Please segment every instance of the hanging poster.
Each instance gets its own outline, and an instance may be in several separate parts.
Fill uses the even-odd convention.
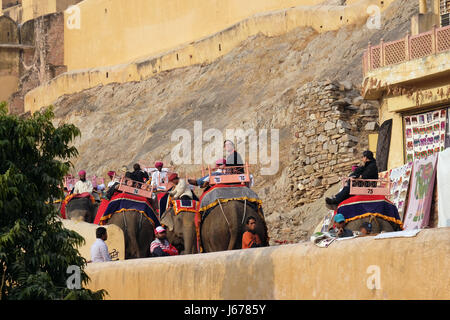
[[[446,129],[445,146],[445,148],[449,148],[450,146],[450,116],[449,114],[450,108],[448,108],[447,111]]]
[[[411,184],[408,199],[408,204],[404,221],[404,229],[408,230],[424,228],[428,225],[434,186],[436,171],[436,163],[438,156],[437,152],[436,154],[432,154],[427,158],[414,161],[412,172]]]
[[[413,167],[413,162],[409,162],[403,166],[391,170],[389,176],[391,183],[391,194],[388,198],[391,202],[395,204],[398,210],[400,218],[403,221],[404,212],[406,208],[406,204],[408,189],[410,184],[410,180],[411,174]]]
[[[450,179],[450,147],[439,154],[439,157],[437,167],[437,172],[438,212],[438,227],[450,227],[450,201],[447,200],[450,199],[450,189],[448,186]]]
[[[444,150],[445,146],[447,122],[447,109],[442,109],[424,113],[405,117],[405,131],[406,153],[406,162],[427,158],[430,155]]]

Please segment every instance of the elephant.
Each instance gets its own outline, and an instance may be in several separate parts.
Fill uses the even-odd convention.
[[[167,238],[170,243],[177,248],[178,251],[182,254],[191,254],[198,253],[197,246],[197,238],[195,226],[195,213],[187,211],[182,211],[175,215],[173,208],[169,208],[163,215],[161,219],[161,224],[166,226],[167,234]]]
[[[113,214],[107,223],[116,225],[121,228],[124,233],[125,243],[125,259],[145,258],[150,256],[150,246],[155,237],[154,232],[154,226],[152,223],[143,213],[133,209],[129,209],[121,212]]]
[[[85,221],[91,224],[94,220],[99,206],[98,202],[92,203],[90,197],[84,198],[74,198],[65,206],[67,220],[68,219]]]
[[[372,233],[380,233],[381,231],[390,232],[399,231],[400,227],[394,223],[388,221],[384,219],[378,217],[370,216],[372,217],[367,217],[351,221],[346,224],[346,228],[352,231],[359,231],[360,226],[365,222],[370,222],[372,225]]]
[[[242,236],[245,231],[246,218],[253,216],[256,220],[256,232],[261,240],[263,246],[268,246],[268,236],[267,227],[264,218],[260,216],[255,206],[246,202],[245,215],[244,217],[244,210],[245,202],[240,200],[232,200],[215,206],[202,222],[200,233],[204,252],[210,252],[239,249],[242,249]]]

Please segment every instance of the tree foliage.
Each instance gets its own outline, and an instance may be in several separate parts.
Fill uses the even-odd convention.
[[[34,114],[27,118],[8,114],[5,102],[0,104],[0,299],[102,299],[105,291],[93,292],[87,289],[68,289],[66,283],[68,277],[67,270],[68,266],[75,265],[80,267],[81,285],[86,284],[89,279],[83,269],[87,263],[75,247],[84,244],[84,239],[77,233],[64,228],[54,207],[47,202],[63,197],[60,186],[71,165],[70,158],[78,155],[76,148],[69,145],[81,133],[74,125],[66,124],[56,127],[51,123],[54,116],[52,108]]]

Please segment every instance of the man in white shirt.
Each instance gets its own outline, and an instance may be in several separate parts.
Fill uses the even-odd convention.
[[[119,180],[116,176],[115,178],[116,173],[113,171],[108,171],[108,173],[107,173],[110,178],[110,181],[107,186],[109,189],[112,186],[117,182],[119,182]]]
[[[158,162],[155,163],[155,167],[157,170],[152,173],[151,187],[152,185],[153,189],[157,189],[158,186],[163,183],[166,182],[167,177],[167,173],[163,171],[162,172],[163,164],[163,163],[158,161]]]
[[[93,189],[93,186],[91,182],[92,181],[86,180],[86,171],[82,170],[78,173],[80,179],[75,185],[73,192],[73,194],[81,194],[87,192],[92,193]]]
[[[100,227],[96,229],[96,240],[92,246],[91,249],[91,261],[94,262],[104,262],[111,261],[111,258],[108,252],[108,248],[105,242],[103,242],[107,240],[107,232],[106,228],[102,227]]]

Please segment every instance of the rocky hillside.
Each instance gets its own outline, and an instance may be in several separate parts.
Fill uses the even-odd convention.
[[[362,54],[369,41],[375,44],[383,37],[386,42],[404,36],[409,29],[411,16],[416,13],[416,1],[397,0],[383,14],[381,30],[370,30],[364,25],[343,28],[338,31],[319,34],[310,29],[300,28],[280,37],[255,36],[248,39],[232,52],[208,65],[200,65],[168,71],[137,83],[114,84],[93,88],[77,94],[62,97],[54,104],[57,122],[72,122],[81,129],[82,137],[75,143],[81,155],[74,161],[75,171],[84,168],[90,174],[105,175],[106,171],[144,159],[151,162],[159,158],[170,164],[170,153],[176,142],[171,142],[171,135],[177,129],[183,128],[193,132],[194,121],[202,121],[203,132],[213,127],[225,133],[225,129],[280,129],[280,163],[278,173],[272,176],[257,176],[259,166],[254,167],[256,178],[255,189],[263,200],[273,244],[277,240],[299,241],[305,238],[327,212],[323,204],[322,196],[360,156],[360,151],[367,147],[367,134],[376,129],[377,105],[358,98],[358,90],[362,80]],[[194,175],[199,173],[199,166],[187,165],[177,170]]]

